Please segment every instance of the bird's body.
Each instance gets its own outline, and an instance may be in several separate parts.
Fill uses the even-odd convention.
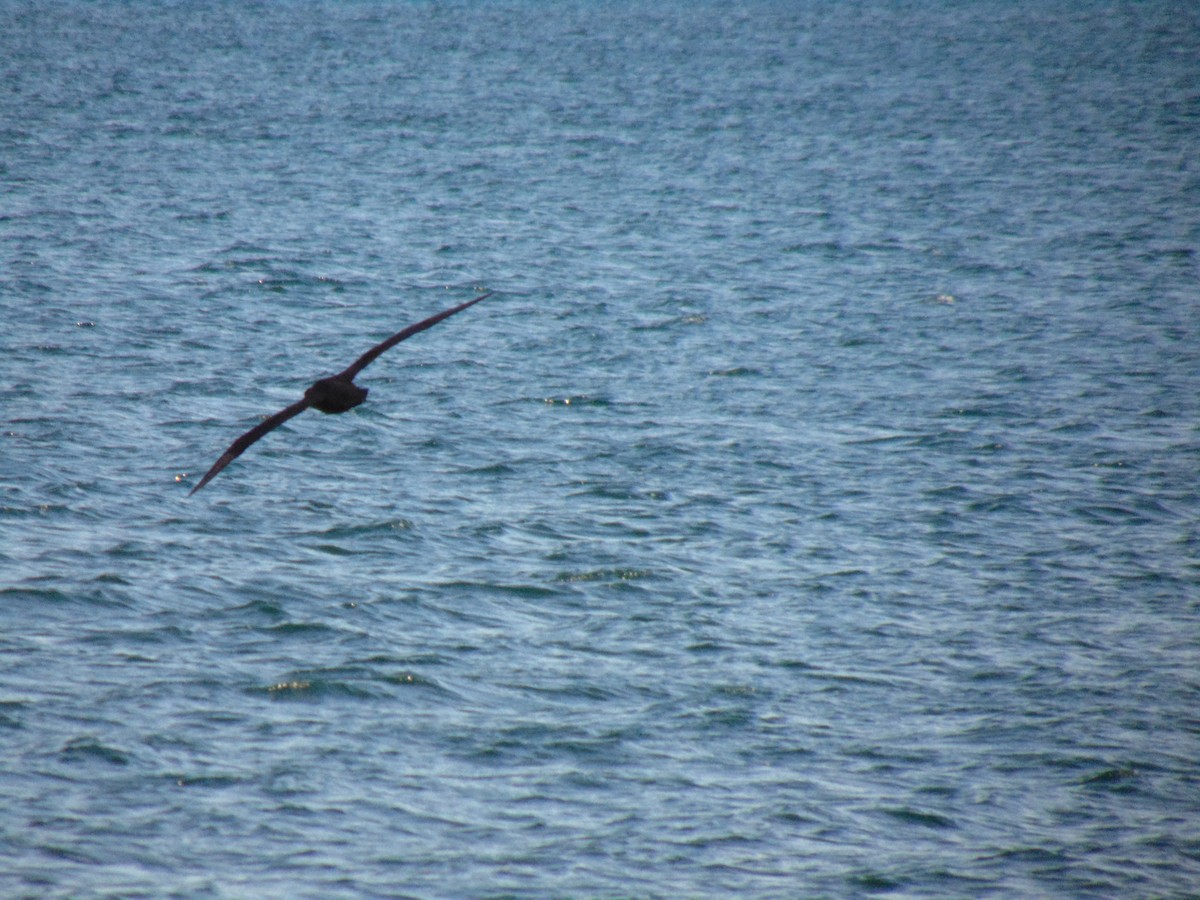
[[[343,372],[318,380],[306,390],[303,398],[268,418],[238,438],[204,476],[188,495],[195,494],[231,462],[267,433],[310,407],[327,414],[345,413],[366,401],[368,389],[354,384],[354,377],[381,354],[407,338],[487,298],[492,292],[488,293],[428,318],[397,333],[369,350]]]
[[[356,385],[349,379],[340,374],[319,380],[306,389],[304,397],[312,407],[324,413],[331,414],[343,413],[365,402],[369,389]]]

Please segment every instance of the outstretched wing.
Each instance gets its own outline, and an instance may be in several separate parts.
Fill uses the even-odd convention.
[[[249,447],[269,432],[309,407],[311,403],[306,399],[302,399],[271,416],[235,440],[227,450],[189,493],[189,497],[202,488],[232,461],[239,456]]]
[[[358,373],[383,353],[409,337],[431,327],[441,321],[491,296],[493,292],[488,292],[479,297],[437,314],[406,328],[369,350],[340,375],[353,381]]]

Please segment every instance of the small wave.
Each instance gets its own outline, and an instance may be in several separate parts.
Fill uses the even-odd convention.
[[[129,765],[130,759],[128,754],[91,736],[71,739],[62,749],[59,754],[60,759],[69,762],[77,762],[93,760],[121,766]]]
[[[546,397],[542,399],[543,403],[550,406],[583,406],[606,407],[610,405],[610,401],[606,398],[600,397],[595,397],[584,394],[556,397]]]
[[[316,530],[290,532],[291,537],[315,537],[331,539],[384,535],[407,531],[413,528],[412,520],[400,518],[355,524],[342,524]]]
[[[368,699],[374,696],[372,692],[356,684],[345,681],[317,679],[296,678],[282,681],[266,686],[265,692],[274,699],[315,699],[329,697],[355,699]]]
[[[636,580],[653,577],[653,573],[648,570],[629,568],[608,568],[576,572],[563,572],[555,577],[555,581],[562,583],[597,582],[620,582]]]
[[[1104,787],[1108,788],[1127,787],[1136,779],[1137,773],[1133,768],[1125,767],[1111,767],[1081,778],[1078,783],[1083,786]]]
[[[759,368],[738,366],[732,368],[724,369],[710,370],[707,374],[714,377],[736,377],[761,376],[765,373]]]
[[[941,829],[956,828],[956,823],[951,819],[939,814],[915,809],[908,807],[901,807],[897,808],[886,808],[882,811],[893,818],[905,823],[918,825],[929,828]]]

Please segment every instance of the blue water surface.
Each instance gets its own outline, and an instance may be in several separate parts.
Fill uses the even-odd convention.
[[[4,897],[967,896],[1188,896],[1200,877],[1200,10],[1172,2],[626,2],[12,2],[0,4],[0,888]],[[392,332],[489,289],[494,296],[384,355],[359,377],[371,400],[342,417],[307,412],[266,437],[192,498],[187,493],[233,439]]]

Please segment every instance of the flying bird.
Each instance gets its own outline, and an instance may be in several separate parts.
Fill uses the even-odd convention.
[[[341,373],[318,380],[305,391],[303,398],[271,416],[235,440],[194,488],[189,493],[188,497],[197,492],[254,443],[271,431],[310,407],[328,414],[343,413],[363,403],[367,399],[368,390],[353,383],[356,376],[367,366],[382,354],[406,339],[491,296],[493,292],[488,293],[439,313],[408,327],[385,340],[366,352]]]

